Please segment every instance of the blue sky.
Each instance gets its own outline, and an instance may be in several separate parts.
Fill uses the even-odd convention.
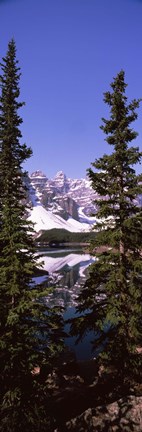
[[[17,48],[17,55],[22,73],[20,85],[21,89],[21,97],[26,103],[21,112],[23,119],[22,131],[24,140],[33,150],[33,156],[25,165],[26,169],[31,172],[37,169],[43,170],[49,178],[53,177],[58,170],[63,170],[68,177],[85,177],[86,170],[95,159],[111,150],[105,141],[105,136],[100,129],[101,117],[109,117],[109,111],[103,101],[103,93],[108,90],[113,78],[121,69],[125,70],[125,79],[128,85],[127,92],[129,100],[142,97],[142,0],[0,0],[0,57],[5,55],[9,40],[14,37]],[[140,105],[138,121],[132,126],[140,133],[135,143],[142,151],[142,104]],[[141,167],[137,167],[137,171],[141,172]]]

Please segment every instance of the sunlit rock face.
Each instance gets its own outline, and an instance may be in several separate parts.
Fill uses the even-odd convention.
[[[64,210],[66,214],[72,216],[74,219],[79,220],[78,210],[78,206],[76,202],[71,197],[67,196],[63,196],[55,198],[56,203]],[[59,212],[58,214],[60,214]]]
[[[38,219],[42,213],[43,224],[37,225],[39,229],[51,229],[51,224],[46,222],[48,220],[52,221],[52,228],[64,228],[70,231],[78,232],[81,231],[89,231],[96,222],[96,218],[95,215],[97,210],[94,201],[99,195],[92,189],[91,184],[88,178],[74,179],[69,178],[61,171],[57,172],[54,178],[50,179],[41,171],[39,170],[32,173],[29,177],[30,186],[29,201],[34,210],[32,213],[32,218],[34,212],[34,218],[33,222],[38,222]],[[135,201],[139,206],[142,206],[142,197],[140,194]],[[36,205],[41,206],[41,210],[39,212],[39,208],[34,209]],[[54,216],[61,219],[59,220],[52,220]],[[48,215],[44,212],[48,211]],[[69,226],[70,223],[73,227]],[[93,213],[94,217],[91,217]]]
[[[54,214],[61,216],[66,222],[70,217],[81,223],[85,223],[89,225],[95,223],[91,216],[91,212],[95,213],[95,208],[93,204],[93,200],[96,196],[94,192],[91,187],[89,179],[75,179],[67,178],[63,171],[58,171],[53,179],[49,179],[42,171],[39,170],[34,172],[30,175],[30,186],[33,196],[33,191],[35,191],[35,194],[40,203],[46,210],[50,211]]]

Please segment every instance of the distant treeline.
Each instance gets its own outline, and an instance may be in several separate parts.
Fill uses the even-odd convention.
[[[64,229],[50,229],[52,230],[44,231],[38,238],[38,242],[43,243],[49,243],[49,245],[63,243],[88,243],[92,240],[94,240],[96,234],[93,232],[70,232]]]

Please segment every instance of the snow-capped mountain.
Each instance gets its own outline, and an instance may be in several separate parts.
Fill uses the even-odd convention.
[[[96,220],[96,218],[91,216],[91,212],[95,213],[95,209],[93,205],[93,201],[95,194],[92,189],[89,180],[85,179],[73,179],[67,178],[65,174],[60,170],[53,179],[48,179],[45,174],[40,171],[36,171],[29,176],[29,196],[31,207],[29,218],[35,223],[35,231],[48,230],[54,228],[63,228],[69,231],[74,232],[89,231]]]
[[[77,209],[83,206],[83,210],[86,215],[90,215],[93,210],[94,213],[94,207],[92,203],[95,196],[95,194],[91,187],[89,179],[73,179],[67,178],[65,174],[61,171],[57,172],[57,173],[53,179],[48,179],[41,171],[37,171],[32,173],[30,177],[31,184],[36,190],[42,202],[45,207],[52,205],[56,208],[56,203],[61,205],[62,208],[73,216],[72,212],[76,213],[75,218],[78,219],[78,213]]]
[[[31,206],[29,217],[35,224],[35,231],[48,230],[55,228],[65,229],[72,232],[89,231],[96,222],[96,216],[95,218],[96,209],[93,203],[94,199],[98,196],[91,187],[90,181],[86,178],[80,179],[75,179],[67,178],[63,171],[58,171],[53,179],[48,179],[46,175],[41,171],[34,171],[29,177],[29,199]],[[138,205],[142,206],[142,196],[138,196],[136,201]]]

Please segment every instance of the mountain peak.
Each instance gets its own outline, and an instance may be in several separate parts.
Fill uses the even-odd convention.
[[[37,170],[33,172],[30,176],[32,178],[38,177],[39,178],[47,178],[47,177],[41,170]]]
[[[63,171],[58,171],[55,176],[55,179],[64,179],[65,181],[66,177],[66,176]]]

